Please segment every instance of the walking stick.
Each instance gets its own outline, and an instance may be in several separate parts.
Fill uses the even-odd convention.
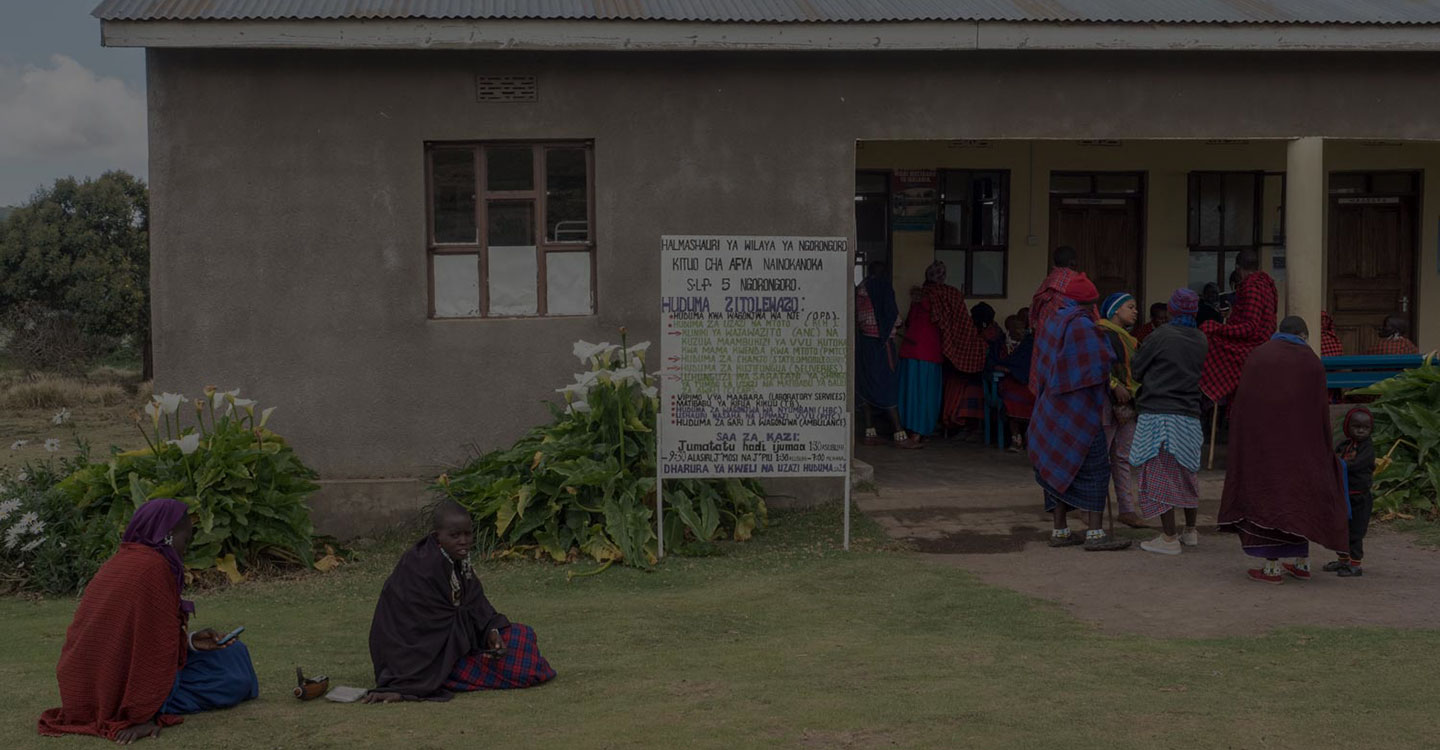
[[[1212,417],[1208,469],[1213,471],[1214,467],[1216,446],[1216,437],[1218,430],[1218,411],[1220,406],[1217,402],[1212,409]]]

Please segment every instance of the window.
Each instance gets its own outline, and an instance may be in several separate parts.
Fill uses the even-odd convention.
[[[427,145],[428,215],[428,246],[430,285],[430,318],[563,316],[589,315],[594,313],[593,158],[589,143],[516,144],[512,143],[466,144],[437,143]]]
[[[1200,293],[1206,284],[1215,283],[1223,293],[1229,289],[1229,278],[1241,251],[1269,246],[1279,248],[1275,254],[1283,259],[1284,174],[1255,172],[1192,172],[1189,176],[1187,239],[1189,251],[1189,287]]]
[[[935,259],[946,263],[949,283],[962,289],[970,297],[1003,297],[1006,293],[1008,234],[1008,171],[941,170],[939,175],[940,193],[940,209],[935,238]]]
[[[889,264],[891,239],[889,218],[890,214],[890,173],[885,171],[871,171],[862,170],[856,172],[855,208],[857,243],[855,274],[855,284],[864,278],[866,268],[870,262],[877,261]]]

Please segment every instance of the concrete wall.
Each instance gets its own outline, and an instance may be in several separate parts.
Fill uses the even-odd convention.
[[[570,341],[614,339],[621,324],[647,339],[656,333],[657,237],[669,233],[853,235],[852,194],[857,140],[1046,138],[1095,139],[1287,137],[1297,135],[1440,139],[1440,55],[1091,53],[815,54],[790,55],[149,50],[154,317],[157,388],[195,393],[206,383],[235,387],[280,409],[272,422],[328,480],[430,476],[475,445],[483,449],[505,443],[547,416],[540,403],[573,372]],[[474,139],[595,139],[598,313],[590,318],[550,320],[427,321],[423,141]],[[539,75],[539,103],[478,104],[473,89],[476,73]],[[1011,273],[1033,274],[1044,261],[1029,247]],[[1173,284],[1165,269],[1155,268],[1151,288]]]

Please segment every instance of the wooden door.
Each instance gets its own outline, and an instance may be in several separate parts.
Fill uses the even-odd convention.
[[[1399,313],[1410,318],[1413,340],[1414,320],[1414,299],[1413,290],[1417,236],[1415,196],[1346,196],[1332,196],[1330,208],[1328,266],[1328,308],[1347,354],[1362,354],[1378,341],[1378,330],[1387,316]]]
[[[1052,255],[1056,248],[1066,245],[1076,248],[1079,260],[1079,269],[1087,274],[1096,285],[1102,298],[1113,292],[1126,291],[1143,300],[1141,285],[1142,235],[1142,200],[1138,197],[1077,197],[1052,195],[1050,234],[1050,247]]]

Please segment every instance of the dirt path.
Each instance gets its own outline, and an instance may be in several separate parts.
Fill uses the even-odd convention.
[[[1173,558],[1139,551],[1138,542],[1156,532],[1127,532],[1138,544],[1124,553],[1088,553],[1079,548],[1051,549],[1045,543],[1050,525],[1025,458],[975,446],[933,445],[922,459],[885,449],[870,449],[860,457],[876,466],[877,493],[856,495],[857,506],[879,522],[893,538],[908,540],[932,562],[966,569],[985,582],[1056,602],[1078,617],[1109,631],[1172,637],[1207,637],[1259,633],[1280,627],[1299,625],[1440,628],[1440,551],[1417,548],[1406,536],[1380,527],[1370,534],[1364,578],[1346,579],[1318,572],[1309,582],[1290,580],[1280,586],[1256,584],[1243,574],[1251,564],[1234,537],[1212,530],[1224,479],[1221,472],[1202,472],[1201,545]],[[1315,548],[1315,567],[1334,558],[1331,553]]]

